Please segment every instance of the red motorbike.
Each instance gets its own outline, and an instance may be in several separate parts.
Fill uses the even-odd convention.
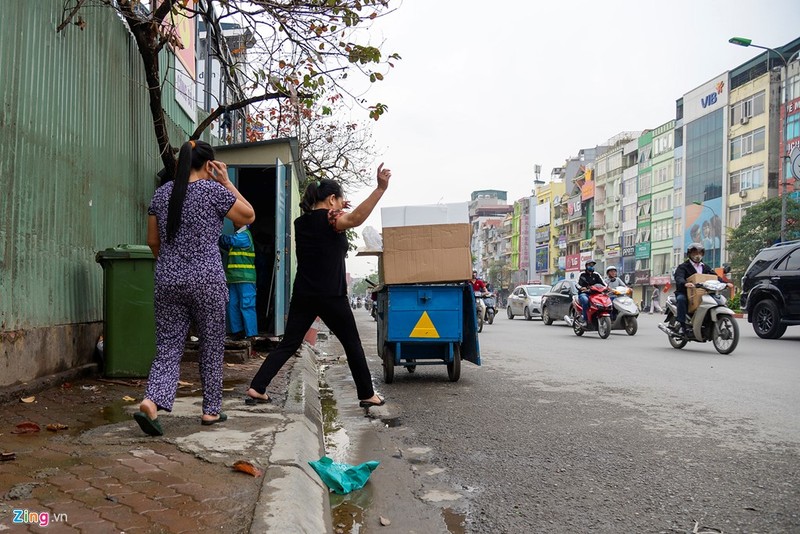
[[[597,331],[601,339],[605,339],[609,337],[611,330],[611,316],[613,309],[612,299],[607,294],[608,289],[605,286],[597,284],[588,288],[589,304],[589,308],[587,313],[588,319],[588,323],[584,324],[582,320],[582,307],[578,296],[573,297],[572,305],[574,312],[573,316],[574,320],[569,316],[564,317],[567,323],[572,325],[574,333],[578,336],[582,336],[585,331]]]

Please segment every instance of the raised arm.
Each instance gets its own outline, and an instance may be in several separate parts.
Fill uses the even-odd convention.
[[[360,204],[351,212],[346,212],[336,219],[336,229],[341,231],[360,226],[370,215],[388,187],[391,171],[383,168],[382,162],[377,169],[377,185],[375,190]]]

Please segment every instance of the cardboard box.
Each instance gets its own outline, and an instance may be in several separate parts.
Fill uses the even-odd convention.
[[[387,284],[452,282],[469,280],[472,272],[472,262],[470,246],[470,226],[467,222],[455,224],[436,224],[390,227],[383,227],[383,253],[379,263],[382,283]]]
[[[417,226],[426,225],[469,223],[469,212],[468,203],[459,203],[394,207],[381,208],[382,226],[384,230],[390,227]]]
[[[702,296],[707,293],[704,289],[696,287],[692,288],[687,288],[688,308],[688,313],[693,313],[697,308],[702,300]],[[697,273],[687,278],[687,282],[695,284],[711,280],[719,280],[716,275]]]

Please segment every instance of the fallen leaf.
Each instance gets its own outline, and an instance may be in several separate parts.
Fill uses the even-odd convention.
[[[33,422],[27,421],[16,425],[15,430],[11,433],[17,434],[32,433],[39,432],[40,428],[38,424]]]
[[[193,386],[194,384],[190,382],[180,381],[178,381],[179,388],[180,387],[184,387]]]
[[[30,397],[20,398],[21,402],[26,403],[33,403],[35,400],[35,396],[28,396]]]
[[[48,431],[56,432],[60,430],[65,430],[69,428],[68,426],[63,424],[57,423],[52,423],[45,426]]]
[[[249,474],[255,477],[259,477],[263,475],[263,471],[255,466],[249,462],[240,460],[233,464],[233,469],[239,471]]]
[[[388,519],[382,516],[380,516],[379,521],[380,519],[380,524],[383,526],[387,526],[391,525],[391,521]]]
[[[132,402],[136,401],[136,399],[132,397],[126,395],[121,399],[126,402]]]

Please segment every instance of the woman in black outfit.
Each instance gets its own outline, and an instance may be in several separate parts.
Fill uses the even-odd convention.
[[[348,248],[346,230],[361,225],[371,213],[387,188],[392,172],[380,163],[377,172],[377,187],[364,201],[351,212],[343,211],[350,206],[344,199],[342,188],[335,180],[325,179],[308,184],[300,205],[303,214],[294,221],[297,263],[297,269],[285,332],[281,342],[268,356],[253,379],[247,393],[247,403],[269,402],[269,396],[265,393],[268,385],[280,369],[297,350],[316,317],[319,316],[343,345],[349,366],[355,382],[361,407],[381,406],[385,403],[373,390],[371,377],[347,295],[345,258]]]

